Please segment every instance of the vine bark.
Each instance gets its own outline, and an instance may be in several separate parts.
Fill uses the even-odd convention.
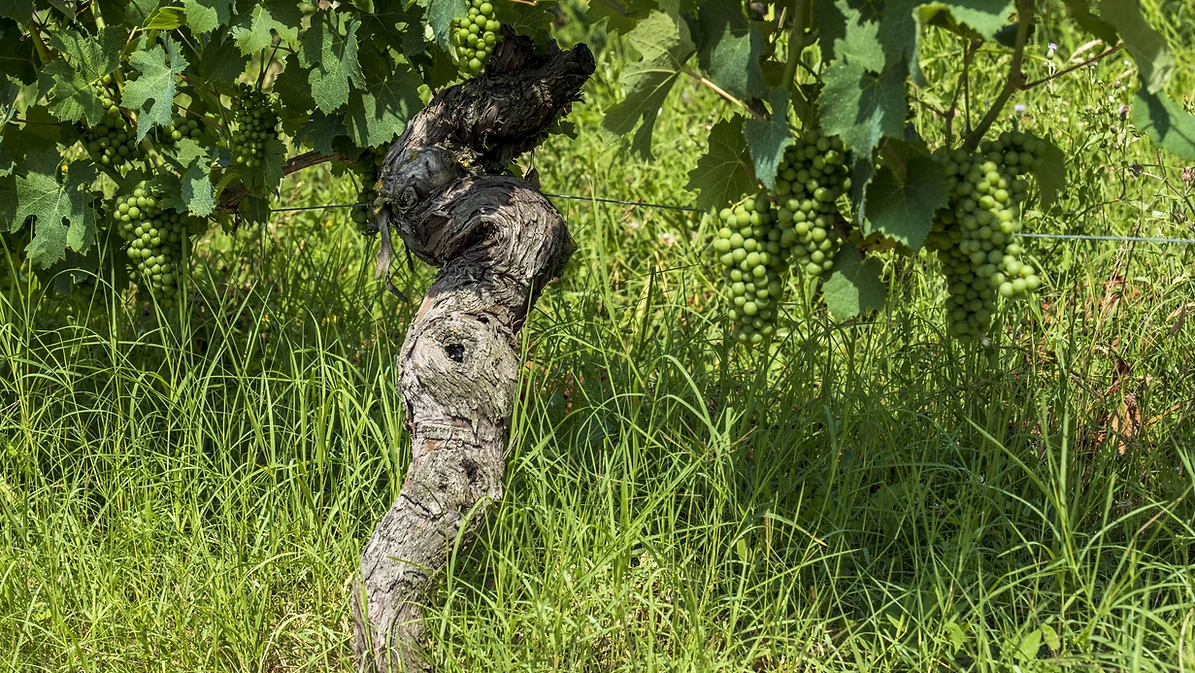
[[[386,243],[392,231],[401,237],[410,252],[441,269],[410,326],[399,357],[399,387],[412,439],[412,461],[397,499],[379,523],[364,550],[353,602],[356,652],[363,669],[385,672],[430,669],[421,620],[430,578],[445,566],[450,548],[467,543],[482,513],[502,498],[505,442],[518,382],[517,335],[544,285],[561,271],[574,247],[560,213],[529,182],[499,174],[514,158],[538,145],[567,113],[594,69],[593,56],[584,44],[566,52],[550,43],[547,55],[536,55],[529,39],[509,35],[498,46],[484,75],[437,94],[390,150],[382,173],[380,193],[385,202],[376,222]]]

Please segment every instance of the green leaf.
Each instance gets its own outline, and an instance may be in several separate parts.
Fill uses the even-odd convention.
[[[177,189],[166,189],[168,196],[163,200],[166,207],[187,211],[198,216],[207,216],[214,211],[214,190],[210,179],[211,159],[207,150],[194,140],[189,138],[178,141],[175,156],[166,158],[181,173]]]
[[[794,142],[788,123],[789,93],[783,89],[776,89],[768,97],[772,111],[771,120],[761,121],[751,118],[744,121],[743,131],[754,166],[756,178],[769,190],[774,189],[776,171],[787,147]]]
[[[1131,120],[1137,129],[1146,133],[1162,148],[1187,161],[1195,161],[1195,117],[1188,113],[1179,105],[1164,95],[1160,96],[1150,93],[1142,86],[1135,94],[1131,109]]]
[[[418,86],[422,83],[417,74],[404,66],[400,66],[389,78],[378,84],[370,83],[366,91],[355,92],[350,98],[345,114],[345,122],[350,138],[360,147],[370,147],[389,142],[404,130],[407,122],[423,105],[418,93]]]
[[[1139,0],[1100,0],[1100,10],[1101,16],[1115,26],[1138,67],[1143,86],[1150,94],[1155,94],[1163,89],[1171,77],[1176,67],[1176,61],[1164,36],[1148,24],[1140,12]]]
[[[96,178],[95,166],[88,162],[75,162],[69,167],[65,184],[60,184],[57,179],[60,156],[57,151],[47,150],[30,156],[25,165],[26,175],[16,177],[17,212],[9,226],[10,233],[18,230],[27,218],[35,217],[34,236],[27,249],[30,261],[44,269],[63,259],[67,246],[78,252],[84,252],[94,238],[95,230],[94,213],[88,205],[84,188]]]
[[[945,179],[937,163],[928,156],[921,154],[905,143],[889,142],[888,160],[873,180],[868,190],[864,234],[876,232],[900,242],[914,252],[920,248],[931,228],[934,212],[947,203],[948,191]]]
[[[183,0],[183,5],[186,15],[186,22],[191,31],[196,34],[208,33],[220,27],[228,24],[232,16],[236,0]]]
[[[555,0],[540,0],[536,2],[521,2],[507,1],[493,3],[496,19],[513,30],[518,34],[530,37],[537,44],[542,44],[551,37],[551,27],[555,16],[548,10],[555,5]]]
[[[318,108],[326,112],[332,112],[346,103],[350,92],[350,83],[358,88],[364,88],[365,81],[357,60],[357,33],[361,22],[343,13],[321,12],[317,18],[313,17],[311,26],[303,35],[297,55],[302,68],[310,68],[309,79],[312,94]]]
[[[986,40],[993,40],[996,34],[1007,21],[1009,15],[1013,12],[1014,4],[1012,0],[944,0],[939,2],[931,2],[923,4],[921,14],[923,18],[936,11],[947,10],[957,20],[969,26]]]
[[[121,102],[124,107],[137,110],[137,129],[139,142],[155,126],[170,126],[172,117],[177,78],[189,64],[179,51],[178,45],[166,35],[163,39],[165,50],[159,45],[155,45],[152,49],[134,52],[128,61],[141,74],[136,80],[126,81]]]
[[[957,622],[951,621],[944,626],[944,631],[948,641],[953,649],[951,653],[956,653],[963,648],[967,641],[966,633],[962,627]]]
[[[1027,660],[1036,659],[1041,645],[1042,635],[1040,629],[1034,629],[1024,636],[1018,647],[1018,655],[1023,660]]]
[[[1031,170],[1037,182],[1040,193],[1040,206],[1042,210],[1048,209],[1054,202],[1059,194],[1065,190],[1066,184],[1066,176],[1065,155],[1063,151],[1052,143],[1044,139],[1035,137],[1040,146],[1039,153],[1042,163]]]
[[[868,154],[877,146],[883,137],[902,137],[907,109],[904,72],[888,71],[880,75],[865,73],[859,65],[851,63],[832,63],[823,74],[824,87],[820,99],[821,125],[828,134],[840,136],[846,148],[852,152]]]
[[[238,8],[247,10],[240,14],[232,28],[232,34],[242,54],[249,55],[272,45],[275,33],[286,44],[293,46],[298,38],[299,29],[302,19],[302,14],[297,4],[289,0],[239,0]]]
[[[644,126],[636,136],[633,148],[645,159],[652,159],[650,144],[652,132],[658,112],[681,72],[682,67],[695,51],[687,24],[677,15],[654,11],[625,37],[640,55],[641,59],[625,66],[620,79],[625,86],[626,94],[624,100],[608,110],[602,127],[617,135],[624,135],[632,130],[641,118]]]
[[[836,37],[833,42],[833,55],[841,61],[854,63],[866,69],[877,73],[885,70],[886,56],[880,40],[880,24],[872,12],[866,17],[860,8],[849,7],[847,0],[838,0],[834,3],[843,16],[842,37]],[[865,9],[871,5],[864,5]]]
[[[741,3],[707,2],[701,5],[698,19],[703,42],[698,53],[700,66],[711,81],[736,98],[745,99],[760,97],[767,91],[760,60],[764,50],[764,41],[758,30],[743,13]]]
[[[465,0],[419,0],[418,4],[426,9],[426,21],[432,28],[438,45],[445,51],[449,50],[451,25],[453,19],[468,12]]]
[[[93,84],[102,77],[118,68],[121,50],[124,44],[125,30],[115,26],[106,26],[98,36],[85,35],[68,28],[52,33],[49,42],[62,56],[43,67],[41,74],[44,89],[48,88],[52,112],[64,121],[75,122],[84,119],[90,124],[96,124],[102,119],[104,112]]]
[[[1059,636],[1054,628],[1047,624],[1043,624],[1040,628],[1042,639],[1054,654],[1060,653],[1061,648],[1061,642]]]
[[[8,18],[0,18],[0,63],[1,68],[0,82],[6,79],[3,75],[11,76],[23,84],[31,84],[37,81],[39,60],[34,47],[33,40],[25,37],[22,26],[27,24],[28,20],[20,24]]]
[[[881,278],[882,264],[874,256],[864,260],[853,243],[847,243],[839,251],[835,257],[834,269],[829,278],[824,281],[822,288],[824,299],[831,314],[836,320],[846,320],[854,317],[867,310],[882,308],[886,300],[887,289]]]
[[[696,201],[697,207],[707,210],[724,207],[727,203],[738,199],[744,194],[754,192],[757,188],[746,169],[750,161],[738,119],[724,119],[713,126],[709,135],[708,152],[699,159],[694,169],[690,172],[686,189],[700,191]]]
[[[648,0],[589,0],[587,17],[591,25],[598,25],[603,19],[607,20],[606,27],[607,31],[614,33],[625,34],[631,31],[641,19],[647,16],[650,11],[656,7],[655,3]]]
[[[159,4],[150,14],[146,19],[142,27],[144,30],[158,30],[169,31],[178,28],[184,24],[184,9],[179,7],[165,6]]]
[[[1069,12],[1079,26],[1101,40],[1107,45],[1114,45],[1120,40],[1116,28],[1090,12],[1088,0],[1063,0]]]
[[[16,221],[16,190],[15,183],[16,179],[14,175],[0,177],[0,232],[16,233],[24,224]]]
[[[0,0],[0,17],[13,19],[22,24],[26,24],[32,19],[34,12],[34,8],[33,3],[29,0]]]
[[[210,83],[215,82],[233,82],[245,69],[249,57],[242,54],[230,35],[230,30],[225,28],[219,28],[212,33],[209,42],[204,48],[196,65],[198,73],[202,81]]]
[[[334,138],[348,134],[348,130],[343,122],[343,118],[338,115],[326,116],[317,111],[311,115],[309,122],[303,126],[295,136],[295,143],[300,144],[304,142],[309,142],[315,151],[325,155],[330,155],[333,151],[332,142]]]

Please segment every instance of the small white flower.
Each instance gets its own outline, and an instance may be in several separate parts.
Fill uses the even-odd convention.
[[[659,233],[658,238],[659,242],[666,247],[672,247],[676,242],[676,237],[674,233],[670,232],[664,232],[660,234]]]
[[[1053,58],[1058,47],[1058,45],[1054,43],[1049,43],[1048,45],[1047,58]]]

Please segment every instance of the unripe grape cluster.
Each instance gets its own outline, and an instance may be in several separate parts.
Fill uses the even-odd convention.
[[[110,206],[108,215],[113,219],[118,231],[127,244],[127,254],[136,265],[138,275],[153,296],[166,303],[171,303],[177,293],[178,281],[190,236],[201,233],[204,223],[203,219],[160,208],[158,196],[142,180],[129,194],[117,196]]]
[[[766,194],[760,194],[723,209],[714,215],[719,229],[713,244],[714,253],[721,265],[731,304],[728,314],[735,327],[734,338],[739,342],[752,345],[759,344],[775,333],[778,304],[782,297],[784,286],[783,274],[787,269],[787,259],[797,239],[791,220],[787,225],[779,222]]]
[[[1038,289],[1041,281],[1034,268],[1022,261],[1024,248],[1018,235],[1022,228],[1021,205],[1027,196],[1028,182],[1019,176],[1041,167],[1041,143],[1031,136],[1018,132],[1006,132],[994,141],[984,141],[977,152],[940,149],[933,154],[946,175],[950,195],[948,206],[937,213],[926,244],[941,260],[949,291],[947,310],[950,336],[965,341],[980,340],[986,336],[996,312],[998,299],[1021,299]]]
[[[83,138],[86,148],[95,161],[99,164],[117,169],[123,167],[133,160],[143,158],[137,142],[135,129],[131,126],[112,97],[108,88],[112,82],[111,75],[104,75],[96,91],[105,114],[98,124],[84,128]]]
[[[356,202],[371,204],[378,198],[377,184],[385,157],[385,148],[375,150],[365,150],[357,164],[357,173],[361,181],[361,186]],[[351,218],[354,223],[362,234],[372,234],[377,232],[372,227],[369,215],[372,206],[357,206],[352,209]]]
[[[779,205],[777,216],[780,226],[790,228],[795,236],[794,261],[807,276],[816,279],[828,274],[833,267],[834,258],[841,245],[841,240],[833,224],[838,215],[836,201],[850,186],[842,142],[839,138],[826,136],[820,130],[810,129],[801,135],[787,150],[777,170],[774,198]]]
[[[453,19],[454,37],[462,68],[474,73],[479,73],[483,69],[492,53],[498,38],[497,34],[500,24],[495,17],[494,7],[491,0],[468,0],[468,10],[466,14]]]
[[[189,119],[175,113],[172,120],[171,126],[164,130],[164,138],[165,142],[172,144],[176,143],[185,138],[197,139],[202,135],[204,128],[201,120],[194,118]]]
[[[241,82],[237,87],[237,94],[232,101],[233,118],[237,126],[233,133],[231,150],[234,163],[245,168],[259,168],[262,164],[266,143],[269,139],[277,137],[277,128],[279,117],[269,96],[247,84]]]

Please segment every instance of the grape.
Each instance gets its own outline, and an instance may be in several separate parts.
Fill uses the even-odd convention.
[[[136,132],[115,101],[109,88],[112,83],[112,77],[106,74],[96,88],[96,92],[104,112],[101,122],[93,126],[83,126],[83,144],[96,163],[119,170],[135,160],[143,159],[143,154],[136,138]]]
[[[933,156],[942,166],[950,192],[948,205],[936,214],[926,244],[940,259],[948,287],[947,314],[949,335],[962,341],[978,341],[985,337],[997,312],[999,299],[1022,300],[1041,286],[1041,280],[1032,267],[1020,260],[1024,249],[1020,241],[1021,207],[1027,193],[1027,183],[1019,177],[1038,163],[1039,143],[1032,137],[1019,132],[1003,133],[996,141],[984,141],[977,152],[939,149]]]
[[[130,193],[117,195],[103,211],[113,222],[126,245],[126,252],[138,271],[138,276],[151,295],[167,305],[173,304],[190,237],[203,232],[205,220],[169,209],[165,210],[159,206],[159,197],[145,181],[140,181]]]
[[[493,52],[497,39],[497,34],[500,24],[495,18],[495,10],[490,0],[467,0],[467,14],[456,17],[452,22],[453,34],[457,52],[462,70],[475,74],[483,70]]]
[[[237,165],[250,169],[260,168],[263,161],[266,141],[277,136],[277,128],[279,117],[269,96],[245,83],[239,83],[237,87],[237,94],[232,101],[233,118],[237,128],[233,133],[231,146],[233,162]]]
[[[791,221],[786,225],[779,221],[767,195],[761,194],[741,200],[711,215],[717,226],[717,233],[712,245],[715,256],[721,265],[730,303],[728,314],[735,326],[734,339],[748,345],[761,344],[775,333],[777,310],[784,288],[783,274],[787,268],[787,260],[796,241]]]
[[[839,214],[836,201],[850,186],[842,143],[839,138],[826,136],[819,129],[810,129],[803,133],[786,151],[778,167],[773,195],[779,207],[777,212],[779,224],[792,232],[786,235],[794,249],[794,262],[808,277],[815,279],[825,276],[833,269],[833,262],[842,241],[833,225]]]
[[[357,203],[365,203],[372,204],[378,197],[377,184],[385,158],[385,148],[366,149],[357,162],[357,172],[361,181],[361,188],[357,197]],[[361,233],[367,235],[378,233],[369,216],[370,206],[357,206],[352,209],[351,218]]]
[[[171,125],[162,131],[164,143],[174,144],[185,138],[198,139],[202,134],[204,129],[204,125],[201,118],[197,117],[184,117],[175,113],[172,119]]]

